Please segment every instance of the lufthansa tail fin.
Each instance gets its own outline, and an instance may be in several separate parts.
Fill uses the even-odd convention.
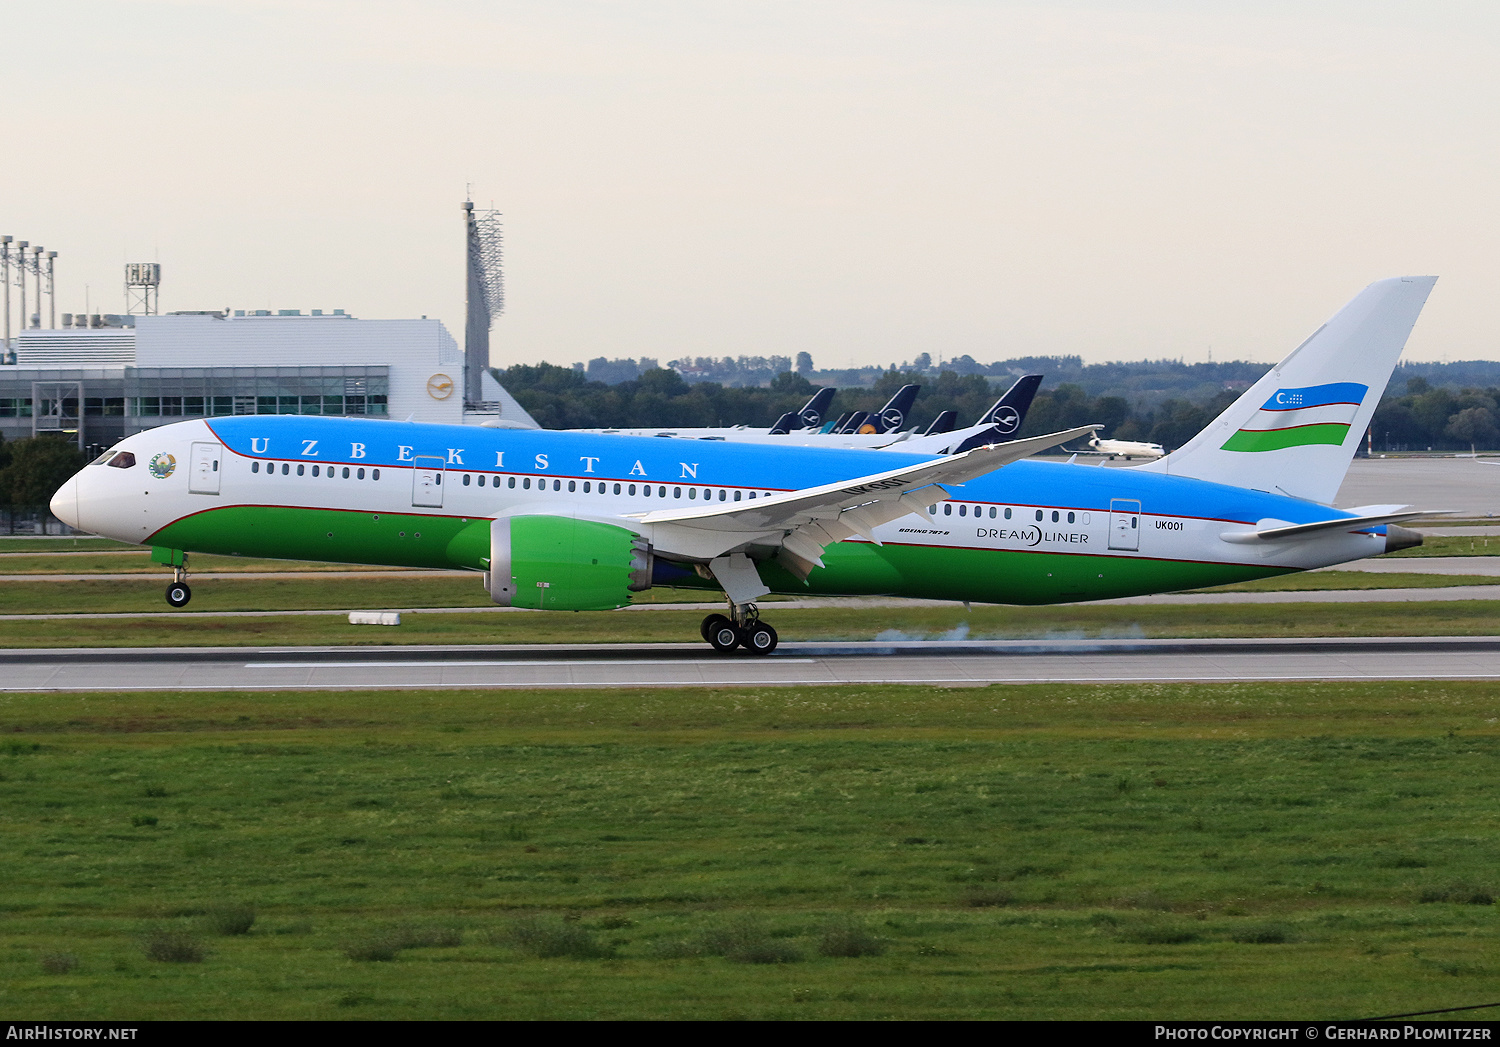
[[[993,424],[1002,436],[1009,436],[1019,431],[1044,376],[1029,374],[1019,378],[1012,386],[978,421],[978,425]]]
[[[826,387],[818,390],[797,414],[802,428],[819,428],[823,423],[823,419],[836,392],[835,387]]]
[[[1367,287],[1189,442],[1165,457],[1137,468],[1287,495],[1331,505],[1435,280],[1431,275],[1385,279]]]
[[[902,386],[897,392],[878,413],[869,419],[876,427],[875,432],[880,433],[894,432],[903,428],[921,386],[916,384]]]
[[[923,436],[939,435],[953,431],[957,426],[957,413],[950,409],[940,413],[923,433]]]

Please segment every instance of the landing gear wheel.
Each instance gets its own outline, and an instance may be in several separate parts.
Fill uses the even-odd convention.
[[[778,636],[774,628],[764,622],[758,621],[740,631],[740,644],[747,652],[758,655],[766,655],[775,650],[778,642]]]
[[[173,582],[166,588],[166,600],[171,606],[180,608],[188,604],[191,598],[191,591],[189,586],[182,582]]]
[[[730,653],[739,646],[741,638],[741,631],[730,621],[722,616],[712,616],[720,619],[707,634],[706,640],[715,650],[721,653]]]
[[[711,636],[714,631],[724,626],[732,626],[731,620],[722,614],[714,613],[704,617],[700,626],[700,633],[705,642],[712,642]]]

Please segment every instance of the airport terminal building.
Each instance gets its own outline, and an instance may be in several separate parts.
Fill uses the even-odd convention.
[[[532,428],[537,425],[485,369],[480,375],[479,390],[466,389],[464,357],[453,337],[439,320],[365,320],[338,311],[234,311],[92,318],[87,326],[65,325],[56,329],[28,329],[15,336],[10,362],[0,365],[0,433],[8,440],[50,433],[78,441],[80,448],[102,450],[122,438],[148,428],[190,418],[253,414],[353,415],[450,424],[480,424]]]

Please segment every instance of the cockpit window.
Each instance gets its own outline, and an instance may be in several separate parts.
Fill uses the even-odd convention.
[[[111,467],[123,469],[127,469],[132,467],[137,463],[134,454],[128,451],[120,451],[107,461],[105,464]]]

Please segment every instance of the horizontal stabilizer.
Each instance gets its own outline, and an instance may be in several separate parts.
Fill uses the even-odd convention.
[[[1403,507],[1401,511],[1388,512],[1362,516],[1354,516],[1300,524],[1291,524],[1284,521],[1268,519],[1259,521],[1255,531],[1228,532],[1220,536],[1223,541],[1238,544],[1305,539],[1336,531],[1352,532],[1377,526],[1448,514],[1451,510],[1410,510]]]

